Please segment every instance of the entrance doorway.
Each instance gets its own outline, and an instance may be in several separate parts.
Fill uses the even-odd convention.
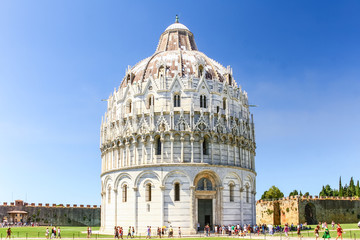
[[[205,226],[205,225],[209,224],[210,228],[212,229],[213,218],[212,199],[198,199],[198,221],[200,224],[200,229],[203,230]]]
[[[308,203],[307,205],[306,203],[305,210],[305,218],[307,222],[307,224],[317,224],[318,222],[316,218],[316,212],[315,207],[312,203]]]

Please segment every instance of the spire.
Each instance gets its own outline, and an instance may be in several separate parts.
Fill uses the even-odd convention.
[[[179,23],[179,18],[177,14],[176,16],[175,23]]]

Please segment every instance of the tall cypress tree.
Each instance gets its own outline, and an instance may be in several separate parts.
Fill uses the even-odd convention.
[[[360,197],[360,191],[359,180],[357,180],[357,184],[355,188],[355,190],[356,196]]]
[[[341,180],[341,176],[340,175],[339,184],[339,196],[342,197],[343,197],[344,193],[343,195],[343,189]]]
[[[351,177],[349,185],[349,189],[348,193],[349,191],[349,196],[351,196],[351,197],[355,195],[355,186],[354,182],[353,177]]]

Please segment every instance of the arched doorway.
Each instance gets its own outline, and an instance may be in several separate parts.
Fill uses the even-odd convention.
[[[212,230],[214,225],[214,224],[220,222],[221,218],[220,195],[221,188],[219,188],[220,184],[220,180],[218,176],[214,172],[210,171],[202,171],[194,178],[195,194],[196,215],[194,221],[200,225],[200,229],[204,229],[205,225],[209,225]]]
[[[307,205],[306,203],[305,210],[305,218],[308,225],[311,224],[316,224],[318,223],[316,217],[316,211],[315,207],[312,203],[308,203]]]

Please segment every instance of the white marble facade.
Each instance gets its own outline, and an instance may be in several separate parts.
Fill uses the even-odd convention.
[[[132,68],[128,68],[120,86],[109,98],[107,111],[101,123],[101,137],[100,144],[102,163],[101,183],[102,188],[101,219],[101,232],[112,233],[114,226],[135,226],[136,232],[144,233],[147,226],[157,227],[164,226],[182,227],[183,233],[194,233],[198,222],[202,225],[255,223],[255,196],[256,192],[255,151],[256,146],[253,120],[249,110],[247,95],[233,78],[231,67],[226,68],[197,50],[193,34],[182,24],[176,22],[168,27],[161,36],[156,52],[152,56],[141,61]]]

